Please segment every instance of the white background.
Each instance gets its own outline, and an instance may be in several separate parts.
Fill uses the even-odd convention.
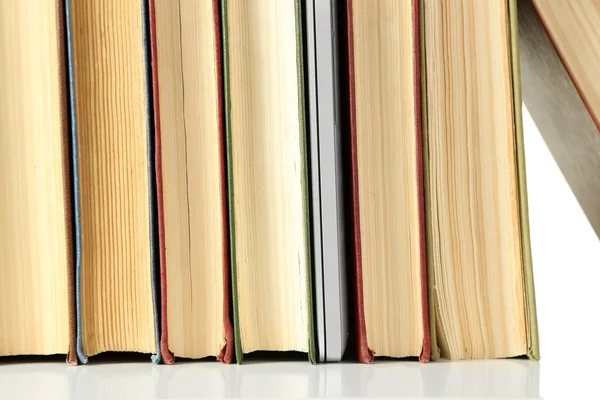
[[[600,305],[600,242],[576,200],[528,113],[524,110],[525,141],[528,179],[530,218],[542,361],[537,363],[527,361],[505,360],[421,364],[414,362],[377,362],[372,365],[338,364],[312,366],[307,362],[266,362],[237,366],[224,366],[215,362],[181,363],[171,366],[152,366],[149,361],[132,364],[92,364],[88,366],[68,367],[63,362],[17,364],[0,361],[0,398],[15,398],[42,396],[49,398],[183,398],[213,396],[224,397],[305,397],[309,396],[368,397],[479,396],[566,398],[593,397],[600,380],[600,369],[595,361],[596,343]]]

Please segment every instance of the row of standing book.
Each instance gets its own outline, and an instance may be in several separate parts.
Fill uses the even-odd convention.
[[[413,1],[217,0],[56,1],[34,6],[33,0],[25,0],[0,6],[3,35],[0,46],[0,186],[0,355],[67,354],[68,364],[87,363],[93,355],[106,352],[147,352],[155,363],[212,357],[227,363],[276,352],[306,353],[311,363],[347,360],[370,363],[378,356],[417,360],[540,357],[529,236],[522,124],[516,0]]]

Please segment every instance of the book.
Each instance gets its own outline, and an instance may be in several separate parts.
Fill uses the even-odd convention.
[[[303,47],[301,1],[280,2],[275,0],[239,2],[232,0],[222,0],[224,75],[231,258],[232,292],[236,355],[237,362],[241,364],[244,354],[260,350],[306,352],[312,362],[316,361],[313,320],[309,197],[308,193],[307,148],[305,122]]]
[[[314,301],[316,337],[318,357],[319,362],[340,361],[346,349],[349,331],[347,286],[346,282],[347,268],[346,256],[347,246],[345,217],[348,210],[344,200],[345,183],[344,178],[344,128],[340,118],[341,84],[338,73],[340,69],[339,45],[341,37],[338,21],[339,6],[337,1],[308,0],[304,3],[306,26],[305,45],[306,49],[307,103],[306,113],[309,147],[310,186],[312,225],[312,239],[314,282]]]
[[[576,3],[568,2],[556,2],[545,0],[531,0],[533,5],[545,27],[555,46],[596,125],[600,127],[600,84],[596,78],[597,67],[600,63],[600,50],[598,39],[600,39],[597,22],[600,17],[600,3],[595,0],[581,0]]]
[[[446,2],[439,0],[423,1],[423,108],[426,223],[432,311],[430,316],[434,322],[436,336],[432,337],[433,352],[439,344],[442,357],[453,359],[505,358],[526,355],[533,359],[539,359],[536,317],[528,223],[518,51],[516,2],[512,0]]]
[[[230,312],[229,247],[223,103],[222,66],[219,0],[210,2],[151,0],[149,4],[150,16],[155,129],[156,170],[161,281],[161,344],[163,361],[173,363],[173,355],[188,358],[202,358],[212,355],[227,364],[233,360],[233,331]]]
[[[425,255],[421,137],[420,90],[419,2],[383,0],[382,1],[348,0],[346,6],[349,111],[350,127],[351,191],[353,262],[353,302],[357,356],[359,362],[372,362],[375,355],[400,358],[417,357],[422,361],[430,360],[429,314]]]
[[[600,236],[600,183],[596,173],[600,168],[600,128],[598,121],[600,113],[599,90],[596,76],[600,66],[600,49],[598,45],[598,27],[600,23],[600,3],[596,1],[583,1],[573,2],[520,0],[518,4],[519,30],[519,41],[521,66],[523,101],[544,140],[596,233]]]
[[[108,351],[153,353],[153,362],[160,361],[158,310],[157,272],[155,241],[155,201],[151,96],[148,48],[147,3],[143,1],[95,0],[83,2],[67,0],[66,5],[67,40],[69,68],[73,169],[76,260],[77,352],[80,363],[86,363],[89,356]]]
[[[76,363],[75,344],[75,317],[71,196],[65,50],[64,45],[64,10],[62,2],[37,2],[26,0],[0,3],[0,25],[3,33],[0,37],[0,84],[3,94],[0,99],[0,209],[0,356],[66,354],[68,363]]]

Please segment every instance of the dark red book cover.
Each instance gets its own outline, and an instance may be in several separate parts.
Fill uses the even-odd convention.
[[[229,231],[227,197],[227,188],[224,115],[222,54],[219,0],[213,0],[213,23],[215,38],[215,51],[217,63],[215,67],[217,71],[219,135],[220,139],[219,147],[220,157],[221,192],[222,222],[223,280],[224,292],[223,307],[224,311],[223,320],[226,338],[225,345],[216,358],[223,363],[232,363],[234,342],[230,307]],[[160,116],[156,33],[154,0],[149,0],[149,17],[152,64],[153,97],[155,136],[155,156],[159,238],[160,268],[161,325],[161,333],[160,344],[163,361],[167,364],[174,363],[174,355],[170,352],[168,343],[167,304],[167,284],[164,209],[163,208],[163,183],[162,170]]]

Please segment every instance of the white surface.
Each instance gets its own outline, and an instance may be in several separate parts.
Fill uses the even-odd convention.
[[[307,362],[295,362],[261,363],[225,366],[214,362],[189,363],[170,366],[154,366],[149,363],[98,365],[71,367],[59,363],[45,364],[9,365],[0,367],[0,379],[1,397],[14,399],[38,397],[49,399],[118,399],[234,397],[254,398],[280,397],[406,397],[443,396],[456,397],[469,396],[488,397],[492,396],[537,398],[540,364],[522,360],[497,360],[455,363],[441,362],[424,365],[417,362],[377,362],[371,365],[353,364],[330,364],[312,365]]]
[[[542,360],[539,364],[520,360],[501,360],[420,364],[416,362],[376,362],[372,365],[334,364],[313,366],[306,362],[276,362],[226,366],[213,362],[188,363],[171,366],[154,366],[149,363],[93,365],[69,367],[62,363],[0,364],[0,398],[40,397],[61,399],[120,398],[279,397],[409,397],[444,396],[576,398],[597,396],[597,382],[600,378],[600,369],[594,359],[600,300],[600,243],[527,112],[524,117],[529,196],[530,218]]]

